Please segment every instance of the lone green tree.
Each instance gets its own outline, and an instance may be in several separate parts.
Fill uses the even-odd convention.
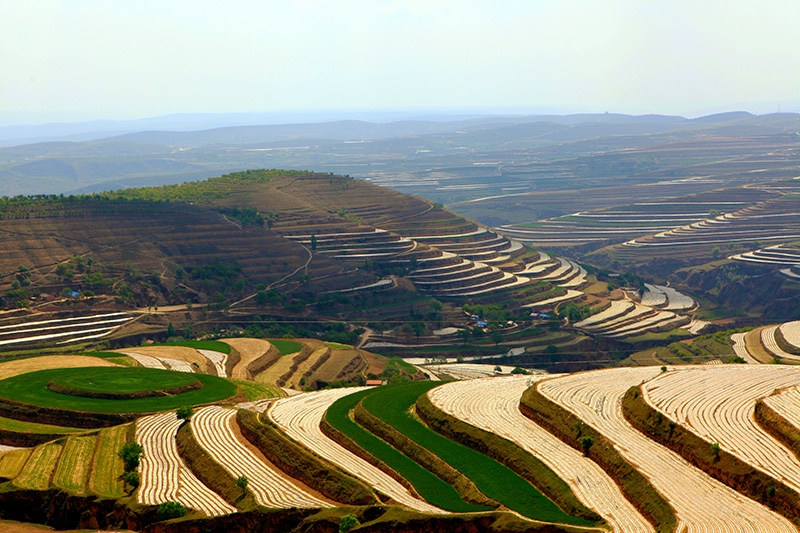
[[[249,481],[247,477],[243,475],[240,475],[236,480],[236,484],[242,491],[242,497],[245,494],[248,484]]]
[[[133,472],[140,465],[140,458],[143,454],[144,450],[141,444],[134,442],[126,443],[118,453],[118,456],[123,460],[125,472]]]
[[[588,457],[590,450],[594,443],[593,439],[590,437],[583,437],[580,442],[583,455]]]
[[[342,517],[340,521],[339,529],[339,533],[346,533],[355,527],[360,525],[358,518],[353,514],[349,514]]]
[[[191,417],[194,413],[194,411],[191,405],[185,405],[177,409],[176,414],[178,418],[187,422],[189,421]]]

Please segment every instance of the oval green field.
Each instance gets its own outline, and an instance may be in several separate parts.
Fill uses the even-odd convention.
[[[183,374],[171,371],[132,367],[92,367],[88,368],[48,369],[19,375],[0,381],[0,398],[42,407],[97,413],[142,413],[174,409],[181,406],[211,403],[221,401],[235,395],[238,390],[234,384],[220,378],[203,374]],[[125,399],[110,399],[90,398],[57,393],[46,388],[49,382],[68,383],[84,389],[89,388],[95,392],[141,392],[145,390],[164,390],[196,381],[202,384],[201,388],[173,395]]]

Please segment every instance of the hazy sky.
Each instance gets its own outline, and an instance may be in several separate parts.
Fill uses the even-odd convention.
[[[583,111],[696,115],[720,110],[745,109],[757,112],[800,111],[800,0],[451,0],[190,0],[0,0],[0,123],[106,118],[137,118],[171,113],[311,110],[424,109],[510,109],[563,112]]]

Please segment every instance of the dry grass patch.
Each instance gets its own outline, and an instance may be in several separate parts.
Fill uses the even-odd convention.
[[[758,361],[765,364],[772,363],[775,361],[775,357],[765,349],[761,342],[761,331],[765,328],[757,328],[747,333],[744,338],[746,350]]]
[[[87,477],[96,445],[97,438],[94,436],[68,437],[53,479],[53,484],[58,487],[77,494],[84,494],[86,490]]]
[[[101,367],[120,366],[101,358],[89,356],[69,355],[62,356],[43,356],[9,361],[4,363],[0,364],[0,380],[31,372],[42,370],[58,368]]]
[[[32,450],[30,449],[21,449],[4,452],[0,455],[0,478],[12,479],[18,476],[22,470],[31,454]]]
[[[239,338],[232,338],[221,341],[232,347],[240,356],[240,360],[232,369],[231,376],[233,379],[246,380],[253,379],[247,370],[249,365],[254,361],[266,354],[272,346],[269,342],[261,339]]]
[[[117,454],[128,440],[131,425],[123,425],[104,429],[99,432],[88,487],[90,491],[101,496],[115,498],[124,497],[123,485],[119,478],[124,470],[124,464]]]
[[[61,454],[63,446],[61,443],[57,442],[39,446],[34,449],[20,474],[15,478],[13,484],[23,489],[41,490],[45,490],[49,488],[52,475]]]

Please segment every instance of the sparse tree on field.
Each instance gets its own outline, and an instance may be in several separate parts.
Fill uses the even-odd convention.
[[[720,452],[721,448],[719,442],[715,442],[711,444],[711,450],[714,454],[714,457],[715,461],[720,459]]]
[[[581,449],[583,453],[583,455],[588,457],[589,453],[590,450],[594,443],[593,439],[590,437],[583,437],[581,440]]]
[[[193,409],[191,405],[186,405],[178,408],[176,412],[177,418],[188,422],[194,413]]]
[[[240,475],[236,480],[236,484],[242,491],[242,496],[244,496],[246,492],[246,489],[248,485],[249,481],[247,477],[243,475]]]
[[[355,527],[360,525],[358,518],[353,514],[348,514],[343,517],[340,521],[339,529],[339,533],[346,533]]]
[[[118,456],[123,460],[125,468],[125,472],[134,472],[140,463],[140,457],[145,453],[142,445],[135,442],[130,443],[126,443],[118,453]]]

